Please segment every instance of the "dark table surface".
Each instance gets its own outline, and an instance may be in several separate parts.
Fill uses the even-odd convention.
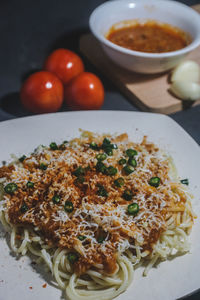
[[[45,58],[52,50],[62,47],[70,49],[79,53],[79,37],[84,33],[88,32],[88,18],[94,8],[106,1],[100,0],[0,0],[0,34],[1,38],[0,51],[0,121],[31,115],[22,108],[19,99],[19,91],[22,81],[32,72],[41,69]],[[105,78],[84,58],[83,59],[88,71],[92,71],[102,78],[105,89],[105,101],[102,110],[125,110],[134,111],[139,110],[134,106]],[[175,120],[200,144],[200,106],[199,106],[176,113],[170,116]],[[199,0],[184,0],[179,1],[188,5],[200,4]],[[189,300],[195,300],[200,299],[200,292],[186,298]],[[61,109],[66,112],[66,106]]]

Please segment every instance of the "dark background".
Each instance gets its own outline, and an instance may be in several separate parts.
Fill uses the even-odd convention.
[[[30,115],[21,106],[18,93],[22,82],[28,75],[34,71],[41,69],[45,58],[52,50],[61,47],[67,48],[75,51],[79,53],[79,37],[84,33],[89,31],[88,24],[89,17],[94,8],[106,1],[100,0],[0,0],[0,34],[1,38],[0,43],[0,121],[23,116]],[[115,110],[137,110],[111,83],[105,78],[84,58],[83,59],[88,71],[95,72],[102,79],[105,89],[105,102],[102,109]],[[175,120],[200,144],[200,105],[175,114],[170,116]],[[179,1],[188,5],[200,4],[200,1],[194,0]],[[187,297],[188,300],[200,300],[200,293]],[[64,106],[62,110],[68,110]]]
[[[66,47],[79,53],[79,38],[81,34],[88,31],[88,20],[89,16],[95,7],[106,1],[98,0],[0,0],[0,35],[1,37],[0,48],[0,121],[3,120],[29,115],[20,105],[18,92],[22,82],[27,75],[36,70],[41,69],[45,58],[52,50],[61,47]],[[200,106],[171,115],[171,117],[177,121],[200,144]],[[106,90],[105,101],[102,109],[126,110],[136,110],[138,109],[128,102],[109,81],[101,76]],[[84,59],[87,70],[94,72],[100,76],[99,72],[95,69]],[[191,5],[200,3],[200,1],[194,0],[185,0],[181,2]],[[62,110],[68,110],[65,106]]]

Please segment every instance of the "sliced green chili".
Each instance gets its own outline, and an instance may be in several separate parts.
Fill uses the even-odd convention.
[[[126,164],[126,159],[123,158],[119,160],[118,163],[119,165],[123,165]]]
[[[189,180],[187,178],[185,179],[180,180],[181,183],[187,185],[189,185]]]
[[[97,171],[102,173],[105,174],[106,174],[107,170],[107,168],[103,162],[99,161],[98,161],[96,165],[96,169]]]
[[[83,184],[83,183],[85,180],[86,179],[82,176],[78,176],[75,180],[74,183],[77,184]]]
[[[109,156],[112,156],[113,155],[113,151],[111,147],[108,147],[104,148],[105,153]]]
[[[127,189],[123,192],[122,197],[127,201],[128,201],[132,200],[133,196],[133,192],[131,190]]]
[[[7,184],[4,188],[4,191],[8,194],[13,194],[18,188],[17,184],[15,183],[11,183]]]
[[[158,187],[160,184],[160,178],[158,177],[152,177],[151,179],[150,177],[149,184],[150,185],[156,187]]]
[[[129,205],[128,206],[127,210],[130,215],[136,215],[139,211],[139,207],[137,203],[133,203]]]
[[[77,253],[73,252],[69,252],[67,255],[67,257],[68,261],[72,264],[75,263],[78,259],[79,258]]]
[[[65,211],[70,213],[71,212],[74,210],[74,207],[72,202],[70,201],[66,201],[64,207]]]
[[[89,164],[88,166],[84,168],[85,173],[86,172],[91,170],[91,168]]]
[[[128,175],[132,173],[133,171],[134,173],[134,169],[135,170],[133,166],[127,165],[123,167],[123,171]]]
[[[106,189],[105,189],[103,185],[99,184],[97,185],[98,187],[97,194],[102,197],[108,197],[108,193]]]
[[[57,150],[58,148],[57,144],[54,142],[52,142],[49,147],[50,147],[51,150]]]
[[[126,152],[126,153],[129,158],[133,158],[134,156],[138,154],[139,153],[135,150],[130,148],[131,149],[127,149]]]
[[[26,155],[22,155],[24,156],[22,156],[18,159],[21,163],[22,162],[26,159]]]
[[[23,203],[20,209],[21,212],[24,213],[28,210],[28,205],[27,207],[26,203]]]
[[[134,167],[138,166],[137,165],[137,161],[133,158],[129,158],[128,163],[130,165]]]
[[[118,148],[117,144],[111,144],[112,149],[118,149]]]
[[[98,150],[99,149],[98,145],[94,142],[91,142],[90,144],[90,148],[94,150]]]
[[[60,144],[58,148],[61,150],[65,150],[66,149],[66,145],[65,141],[61,144]],[[66,140],[66,142],[67,142],[67,141]]]
[[[120,187],[122,187],[124,184],[124,179],[121,177],[119,178],[114,181],[115,186]]]
[[[96,155],[96,159],[99,161],[102,161],[106,159],[107,157],[108,156],[104,153],[98,153],[100,154]]]
[[[46,170],[47,169],[47,165],[43,163],[41,163],[39,167],[41,170]]]
[[[107,175],[113,176],[117,174],[117,169],[115,167],[111,166],[110,165],[107,169]]]
[[[53,196],[52,199],[53,203],[56,204],[60,203],[61,197],[57,194]]]
[[[108,138],[104,138],[102,145],[102,148],[107,146],[111,144],[111,142]]]
[[[86,238],[86,236],[80,235],[79,234],[78,238],[80,241],[84,241]]]
[[[111,144],[110,140],[108,138],[104,138],[102,145],[102,149],[104,150],[107,155],[112,156],[113,154],[113,150],[111,150],[115,148],[113,148],[113,144]]]
[[[97,238],[97,242],[100,243],[104,243],[102,242],[106,239],[105,238],[101,236]]]
[[[73,172],[73,176],[74,175],[77,177],[81,176],[79,175],[84,175],[85,174],[85,170],[80,166]]]
[[[30,181],[28,181],[26,185],[28,189],[29,188],[34,188],[34,183]]]

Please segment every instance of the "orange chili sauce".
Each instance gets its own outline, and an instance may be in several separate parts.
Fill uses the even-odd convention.
[[[122,26],[117,26],[118,24],[113,25],[106,36],[107,39],[115,44],[125,48],[137,51],[143,52],[156,53],[160,53],[174,51],[181,49],[187,46],[191,41],[191,39],[188,34],[178,28],[172,26],[168,24],[164,24],[153,21],[148,21],[144,23],[140,23],[135,20],[131,20],[129,25],[127,21],[122,22]]]

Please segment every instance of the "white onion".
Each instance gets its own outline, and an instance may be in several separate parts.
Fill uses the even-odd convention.
[[[177,81],[173,82],[170,88],[170,90],[174,95],[183,100],[189,100],[194,101],[200,99],[200,84],[194,82],[180,81]]]
[[[171,80],[172,82],[179,81],[198,82],[199,82],[200,78],[200,66],[196,62],[189,60],[181,63],[172,71]]]

